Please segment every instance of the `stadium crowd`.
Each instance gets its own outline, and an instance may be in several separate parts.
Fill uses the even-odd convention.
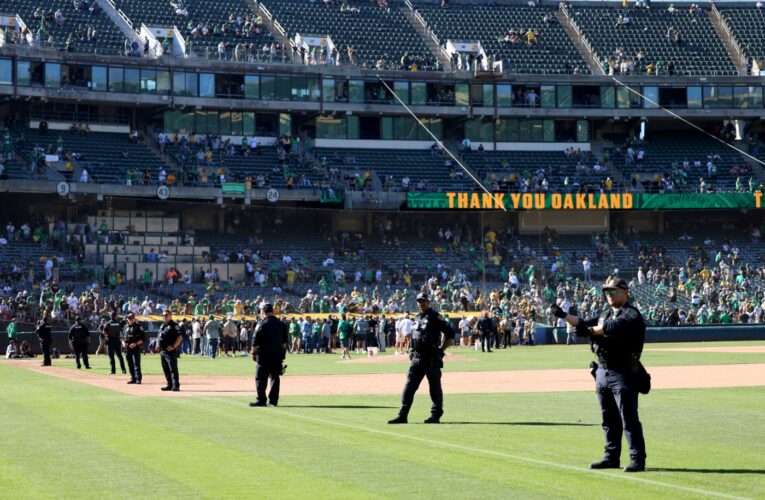
[[[726,237],[718,241],[708,238],[698,241],[685,232],[679,238],[687,249],[682,257],[650,242],[650,237],[628,228],[593,237],[589,248],[567,255],[558,248],[560,236],[546,228],[536,249],[523,242],[511,228],[503,232],[490,228],[477,237],[459,225],[417,229],[423,237],[435,236],[432,267],[375,268],[365,256],[363,236],[344,233],[330,240],[333,249],[318,268],[288,254],[272,255],[255,234],[252,245],[221,257],[247,264],[245,280],[220,281],[214,268],[196,277],[180,273],[161,281],[152,275],[145,283],[127,283],[119,268],[107,268],[101,273],[88,275],[84,244],[108,237],[106,229],[79,223],[70,234],[63,219],[34,222],[8,222],[0,242],[0,257],[8,244],[33,242],[45,254],[31,262],[1,260],[0,269],[0,317],[31,321],[45,314],[56,322],[70,321],[78,314],[94,325],[112,313],[150,316],[168,308],[180,315],[199,318],[213,315],[220,317],[256,314],[263,303],[271,301],[277,314],[296,314],[303,318],[318,314],[324,319],[326,315],[372,316],[379,323],[384,315],[400,315],[414,310],[412,298],[418,292],[428,293],[436,310],[455,313],[455,326],[463,318],[475,324],[484,311],[498,324],[509,319],[519,331],[516,336],[525,341],[529,322],[555,323],[545,312],[553,302],[586,316],[595,314],[602,306],[599,284],[592,276],[593,264],[600,268],[611,265],[614,250],[626,251],[638,264],[637,271],[629,279],[635,305],[643,311],[648,323],[654,325],[763,323],[765,265],[761,254],[758,262],[746,261],[738,244]],[[446,255],[458,255],[476,267],[461,270],[440,262]],[[751,227],[748,235],[754,249],[761,240],[761,228]],[[386,219],[379,219],[383,240],[398,238],[386,232]],[[485,275],[496,278],[482,289],[475,278]],[[304,294],[296,290],[298,282],[313,287]],[[191,283],[204,284],[204,293],[198,293]],[[222,256],[214,253],[208,259],[212,265]],[[120,293],[123,285],[132,292],[128,295]],[[191,232],[185,232],[182,241],[189,241]],[[68,270],[64,280],[60,269]]]

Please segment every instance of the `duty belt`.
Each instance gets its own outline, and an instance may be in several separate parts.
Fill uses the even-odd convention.
[[[606,360],[598,359],[597,363],[598,367],[607,370],[611,369],[612,370],[625,369],[630,365],[625,362],[616,362],[612,361],[610,362]]]

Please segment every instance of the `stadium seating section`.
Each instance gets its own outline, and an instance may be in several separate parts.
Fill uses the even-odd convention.
[[[740,176],[743,184],[747,186],[749,175],[739,175],[730,172],[733,166],[742,167],[746,166],[744,159],[739,153],[716,140],[700,133],[673,133],[672,135],[656,133],[647,143],[634,147],[635,150],[644,149],[646,155],[643,162],[625,163],[623,154],[616,154],[613,158],[614,165],[621,171],[626,181],[634,174],[638,174],[644,186],[648,189],[656,174],[663,174],[676,180],[678,176],[672,175],[673,165],[680,166],[686,159],[689,163],[685,185],[677,184],[675,190],[681,192],[699,192],[699,179],[703,178],[706,185],[712,185],[718,191],[734,191],[736,178]],[[715,176],[710,176],[707,167],[708,156],[716,157],[720,158],[713,161],[716,171]],[[700,162],[700,166],[694,166],[696,161]]]
[[[242,155],[241,147],[235,147],[235,156],[225,156],[221,152],[214,154],[211,164],[202,163],[202,166],[209,170],[223,168],[227,179],[240,182],[249,176],[253,179],[253,186],[255,186],[255,177],[261,176],[270,178],[269,187],[283,188],[287,186],[287,176],[293,174],[296,184],[302,176],[309,180],[312,185],[319,183],[324,179],[312,165],[306,162],[300,165],[293,156],[288,158],[283,169],[277,157],[277,150],[273,147],[260,147],[258,153],[253,153],[247,156]],[[196,152],[206,150],[202,144],[190,145],[191,154],[184,160],[180,146],[168,146],[166,152],[173,158],[175,162],[187,172],[197,170]]]
[[[543,177],[548,180],[551,191],[566,191],[566,178],[568,178],[568,190],[576,191],[583,190],[599,190],[603,182],[608,176],[608,172],[604,170],[599,173],[592,170],[595,160],[593,156],[586,153],[581,158],[567,157],[561,152],[514,151],[510,152],[491,152],[486,151],[471,153],[465,156],[467,163],[475,168],[480,177],[495,182],[501,183],[515,174],[518,180],[525,178],[530,179],[536,175],[541,183]],[[511,191],[520,189],[520,184],[510,184],[505,188]],[[577,165],[581,162],[588,169],[577,171]],[[618,188],[618,184],[614,182],[614,188]],[[536,190],[534,186],[530,186],[530,190]]]
[[[674,63],[676,75],[738,75],[737,71],[712,23],[703,11],[697,14],[691,14],[685,9],[680,9],[670,14],[663,5],[649,10],[630,10],[628,15],[632,20],[632,24],[627,26],[619,25],[618,21],[625,11],[621,8],[601,7],[584,7],[574,4],[571,10],[572,16],[601,62],[609,60],[618,49],[622,49],[626,59],[635,58],[639,50],[644,51],[646,63],[661,61],[665,70],[670,62]],[[670,27],[679,31],[684,41],[681,47],[667,40],[667,33]]]
[[[295,34],[321,36],[328,35],[336,46],[344,62],[348,63],[347,48],[353,47],[357,64],[374,68],[378,60],[384,60],[387,68],[398,68],[404,54],[417,58],[428,59],[434,63],[435,59],[419,35],[414,29],[398,6],[391,5],[389,9],[383,9],[367,2],[354,2],[350,4],[359,9],[357,13],[340,13],[340,4],[336,2],[328,6],[321,2],[310,2],[306,0],[265,0],[263,3],[286,30],[291,39]]]
[[[151,173],[152,179],[156,181],[158,172],[164,165],[162,159],[153,153],[146,145],[129,143],[127,134],[118,134],[93,132],[87,135],[66,131],[49,130],[44,136],[36,129],[29,129],[25,131],[26,140],[16,151],[25,158],[36,145],[45,149],[51,147],[56,148],[59,135],[63,140],[64,152],[80,153],[81,159],[77,166],[87,168],[90,176],[94,182],[105,183],[125,183],[125,168],[136,167],[140,173],[145,168]],[[123,159],[123,151],[128,152],[128,160]]]
[[[44,9],[49,20],[46,29],[47,34],[52,34],[54,38],[54,47],[62,51],[70,34],[81,31],[83,36],[74,36],[74,50],[78,52],[93,52],[111,54],[121,53],[124,49],[125,37],[113,22],[100,8],[96,8],[93,14],[86,10],[79,10],[75,9],[71,0],[0,0],[0,13],[19,15],[32,33],[36,36],[42,22],[33,16],[38,9]],[[85,35],[86,30],[91,27],[95,28],[97,37],[95,42],[88,41]],[[59,9],[63,12],[64,21],[60,26],[53,19],[53,15]]]
[[[253,33],[247,36],[237,36],[235,31],[236,23],[229,20],[233,14],[233,20],[240,16],[243,24],[247,15],[254,21],[257,15],[250,7],[246,0],[188,0],[184,2],[189,16],[181,16],[175,13],[175,9],[168,1],[124,0],[116,0],[117,7],[123,10],[137,28],[142,23],[154,27],[169,27],[176,26],[181,32],[186,40],[191,42],[194,52],[203,54],[206,49],[212,55],[217,55],[217,46],[221,41],[233,47],[239,43],[253,43],[260,50],[264,44],[270,44],[274,41],[272,36],[264,24],[260,34]],[[200,25],[208,27],[210,31],[210,36],[192,36],[191,31]],[[216,29],[220,30],[220,34],[212,34]]]
[[[502,59],[505,64],[504,71],[515,73],[567,74],[572,72],[574,68],[579,67],[582,74],[589,74],[590,70],[556,17],[554,8],[531,8],[523,6],[491,6],[475,5],[467,6],[451,5],[445,10],[431,4],[417,4],[417,9],[443,45],[449,39],[456,41],[480,41],[487,55],[494,55],[496,60]],[[512,44],[503,40],[511,28],[523,33],[530,29],[536,32],[536,42],[530,46],[522,35],[522,43]],[[548,23],[543,22],[545,15],[550,19]]]
[[[761,60],[765,59],[765,32],[762,30],[765,25],[765,12],[763,9],[751,8],[726,8],[721,10],[721,14],[744,53],[746,57]]]

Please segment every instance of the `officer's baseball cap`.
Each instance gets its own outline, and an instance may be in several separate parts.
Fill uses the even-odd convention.
[[[624,279],[616,278],[612,278],[603,285],[602,290],[616,289],[629,290],[628,284]]]
[[[263,305],[261,309],[263,313],[273,313],[274,309],[272,304],[271,303],[267,303]]]
[[[427,294],[425,293],[419,293],[416,298],[417,301],[429,301],[429,298]]]

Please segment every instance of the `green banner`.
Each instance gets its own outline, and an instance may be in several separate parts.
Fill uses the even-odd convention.
[[[445,193],[407,193],[407,208],[424,209],[449,209],[449,201]]]
[[[677,194],[646,194],[642,193],[635,195],[635,204],[634,209],[648,210],[655,209],[669,210],[674,209],[721,209],[756,208],[756,201],[754,195],[750,194],[728,193],[711,193],[705,194],[699,193]]]
[[[342,203],[344,199],[344,191],[340,190],[336,190],[322,189],[320,201],[322,203]]]
[[[659,210],[690,209],[740,209],[761,208],[762,194],[720,193],[655,194],[639,193],[580,194],[574,193],[498,193],[490,194],[478,192],[446,192],[442,193],[407,193],[407,207],[411,209],[450,209],[489,210],[505,208],[509,210],[537,210],[542,209],[565,210]]]
[[[244,194],[246,190],[244,183],[223,183],[222,186],[222,194]]]

